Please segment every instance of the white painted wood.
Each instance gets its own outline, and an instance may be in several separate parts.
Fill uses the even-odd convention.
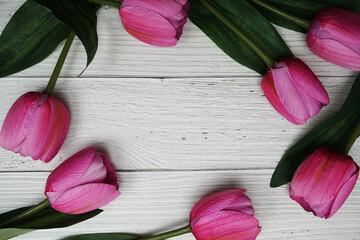
[[[123,28],[117,10],[109,7],[100,9],[98,16],[99,48],[93,62],[81,77],[193,77],[216,76],[220,77],[227,76],[258,76],[258,74],[236,63],[225,54],[195,26],[190,21],[185,25],[183,35],[177,46],[170,48],[161,48],[147,45],[133,38]],[[311,53],[305,42],[305,35],[278,27],[280,32],[295,55],[305,61],[318,76],[355,76],[354,72],[334,65],[323,60]],[[65,65],[61,76],[72,77],[78,76],[85,67],[86,57],[80,41],[76,39],[71,50],[67,62],[72,62]],[[41,63],[29,69],[13,75],[17,77],[27,77],[31,76],[42,77],[49,76],[55,64],[61,49],[60,46],[57,51]],[[11,1],[1,1],[0,16],[1,16],[0,31],[4,28],[8,20],[24,0],[15,0]]]
[[[360,221],[358,216],[360,209],[360,188],[355,188],[348,199],[339,211],[331,218],[326,220],[315,217],[310,213],[303,211],[299,205],[288,197],[288,186],[275,189],[268,188],[268,184],[272,170],[240,170],[240,171],[160,172],[118,172],[118,176],[122,195],[104,208],[104,212],[91,220],[63,229],[37,231],[22,236],[15,239],[50,240],[73,234],[100,232],[123,232],[145,234],[158,232],[182,226],[187,223],[191,207],[202,197],[213,192],[234,188],[243,188],[248,190],[247,194],[252,200],[252,204],[255,210],[255,216],[259,219],[262,230],[257,240],[272,240],[276,239],[287,240],[333,240],[337,239],[348,240],[355,240],[360,238]],[[27,205],[35,204],[44,199],[43,190],[48,173],[0,173],[0,212]],[[190,233],[182,237],[173,239],[186,240],[194,239]]]
[[[96,232],[128,232],[144,234],[160,232],[186,224],[191,207],[201,197],[212,192],[236,187],[247,188],[262,228],[258,240],[360,240],[360,192],[358,183],[348,200],[335,216],[327,220],[317,218],[303,211],[299,205],[289,199],[286,186],[276,189],[269,188],[269,181],[274,168],[284,152],[313,127],[336,112],[342,104],[357,73],[331,64],[312,54],[306,46],[305,35],[277,27],[295,55],[303,59],[320,78],[329,94],[331,103],[304,126],[295,126],[283,119],[269,104],[260,88],[261,76],[233,61],[189,21],[185,26],[183,35],[177,46],[172,48],[159,48],[146,45],[136,40],[124,31],[115,9],[103,8],[98,14],[99,49],[93,62],[80,78],[74,78],[84,69],[86,57],[80,41],[76,39],[66,62],[55,91],[55,96],[65,102],[71,113],[71,124],[67,138],[60,152],[52,162],[47,164],[0,149],[0,213],[19,207],[37,203],[44,197],[42,193],[47,175],[64,160],[79,150],[91,145],[108,154],[118,173],[122,196],[104,208],[105,212],[93,219],[69,228],[39,231],[20,236],[16,239],[34,240],[57,239],[72,234]],[[50,57],[34,67],[0,80],[0,127],[13,102],[22,94],[29,91],[42,91],[51,73],[60,52],[60,46]],[[24,0],[0,1],[0,32]],[[358,141],[349,154],[360,164],[360,141]],[[194,239],[190,234],[175,239],[182,240]]]
[[[321,78],[328,91],[332,102],[320,112],[320,114],[303,126],[296,126],[283,119],[268,102],[260,88],[260,78],[174,79],[60,79],[55,92],[68,106],[71,116],[71,123],[67,138],[61,151],[51,164],[43,164],[2,149],[0,151],[0,170],[6,171],[51,170],[59,163],[81,149],[93,144],[108,153],[114,162],[116,168],[125,170],[148,169],[226,169],[274,168],[285,150],[314,126],[334,113],[341,106],[355,78]],[[42,91],[47,79],[24,79],[2,78],[0,84],[0,125],[13,102],[26,91]],[[352,150],[353,158],[360,160],[360,141]]]

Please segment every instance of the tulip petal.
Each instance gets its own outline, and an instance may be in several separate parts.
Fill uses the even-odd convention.
[[[310,208],[316,216],[327,218],[331,216],[338,210],[350,193],[356,181],[359,169],[351,157],[337,152],[331,149],[323,147],[319,149],[312,154],[299,166],[292,179],[290,187],[290,197],[302,205],[307,212]]]
[[[226,240],[253,240],[260,233],[259,222],[256,218],[250,215],[238,212],[226,211],[222,211],[215,214],[209,215],[202,218],[192,227],[192,231],[194,235],[197,240],[213,240],[217,239]]]
[[[254,214],[254,210],[252,206],[251,207],[251,202],[250,198],[243,194],[237,197],[237,198],[224,208],[223,207],[222,211],[235,211],[245,213],[253,216]]]
[[[359,168],[356,173],[350,178],[348,180],[343,186],[340,190],[335,199],[333,204],[329,215],[324,218],[328,218],[335,214],[344,203],[350,194],[354,187],[357,181],[359,174]]]
[[[3,126],[4,132],[0,136],[0,143],[4,148],[18,153],[24,156],[30,156],[35,160],[40,159],[45,162],[49,162],[57,153],[62,145],[65,139],[69,125],[69,114],[64,104],[52,96],[40,93],[28,93],[19,98],[10,110]]]
[[[27,115],[29,115],[29,108],[32,104],[36,104],[36,102],[39,97],[40,93],[30,92],[23,95],[19,98],[14,103],[7,114],[2,127],[0,135],[0,146],[7,150],[12,150],[16,148],[20,148],[19,145],[24,145],[26,141],[26,134],[25,127],[26,123]],[[19,154],[27,156],[27,152],[22,154],[23,151],[27,151],[27,147]],[[19,152],[18,150],[14,152]]]
[[[172,46],[176,45],[177,41],[176,36],[177,32],[172,24],[168,20],[158,13],[148,9],[140,7],[134,6],[125,6],[127,7],[120,8],[119,12],[123,25],[127,32],[139,40],[152,45],[159,46]]]
[[[91,164],[93,158],[95,154],[95,147],[89,147],[75,154],[58,166],[55,171],[52,172],[49,176],[46,183],[45,192],[60,192],[65,191],[77,185],[76,183],[86,172],[89,168]]]
[[[329,104],[330,100],[327,92],[319,80],[309,67],[302,61],[300,59],[291,57],[293,58],[285,58],[281,60],[286,61],[286,65],[288,66],[289,72],[292,77],[294,85],[301,89],[302,92],[320,102],[325,106]]]
[[[308,33],[307,38],[307,44],[311,51],[318,56],[330,62],[343,67],[356,71],[360,71],[360,54],[342,43],[335,40],[326,38],[327,39],[321,39],[316,37],[310,33]]]
[[[103,161],[103,165],[104,164],[107,171],[107,173],[106,177],[103,182],[104,183],[114,185],[118,190],[119,186],[117,179],[115,170],[111,164],[109,158],[104,154],[99,154]]]
[[[190,216],[191,219],[197,219],[204,216],[213,214],[221,210],[229,205],[237,198],[241,195],[246,192],[246,190],[240,189],[230,189],[232,190],[228,190],[219,192],[205,196],[194,205],[191,211]]]
[[[180,12],[182,11],[183,7],[179,2],[171,0],[155,0],[157,1],[151,0],[123,0],[122,3],[121,7],[135,6],[154,11],[166,18],[169,17],[176,15]]]
[[[294,124],[301,125],[306,123],[306,120],[302,119],[299,119],[293,116],[286,110],[284,106],[281,102],[277,93],[275,89],[272,73],[270,70],[264,77],[261,83],[261,87],[266,97],[270,103],[275,109],[277,111],[286,119],[292,123]]]
[[[296,80],[293,75],[290,74],[289,67],[284,63],[280,62],[275,65],[271,70],[273,74],[275,88],[281,102],[286,110],[293,116],[299,119],[306,120],[313,117],[319,112],[322,107],[320,103],[311,96],[304,92],[300,89],[294,84],[297,81],[302,81],[302,78]]]
[[[91,211],[103,206],[110,202],[119,196],[120,192],[117,191],[115,186],[107,184],[97,183],[93,183],[75,187],[65,192],[53,202],[51,198],[49,198],[52,207],[60,212],[74,214],[79,214]]]

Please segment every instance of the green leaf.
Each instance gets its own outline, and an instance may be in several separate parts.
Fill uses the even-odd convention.
[[[70,226],[77,223],[84,221],[97,215],[103,211],[99,209],[87,213],[81,214],[67,214],[59,212],[49,206],[31,215],[31,217],[21,219],[21,221],[14,222],[5,228],[0,228],[0,240],[7,239],[29,232],[40,229],[58,228]],[[9,219],[30,208],[31,207],[24,207],[26,208],[21,208],[4,213],[0,215],[0,223],[4,222]]]
[[[360,13],[360,0],[345,0],[341,1],[337,0],[285,0],[261,0],[264,2],[268,3],[281,10],[291,14],[298,17],[308,20],[312,20],[318,11],[331,7],[336,7],[351,11]],[[306,33],[308,30],[292,22],[287,19],[264,8],[258,5],[251,0],[246,0],[250,3],[262,14],[269,20],[277,25],[293,30],[300,32]]]
[[[0,36],[0,77],[2,77],[21,71],[40,62],[52,53],[55,49],[63,40],[67,38],[71,30],[63,23],[54,17],[52,13],[49,12],[44,8],[32,0],[28,0],[20,7],[7,24]]]
[[[118,233],[100,233],[98,234],[89,234],[75,235],[63,238],[61,240],[104,240],[132,240],[139,239],[139,236],[126,234]]]
[[[274,60],[277,61],[284,57],[292,56],[291,51],[273,26],[249,4],[245,1],[221,0],[222,1],[206,0],[219,11],[241,31],[247,36],[269,56]],[[189,19],[196,25],[220,48],[228,55],[239,63],[263,75],[267,72],[268,68],[262,59],[240,38],[217,17],[198,0],[190,0]]]
[[[270,187],[277,187],[290,182],[296,170],[303,160],[317,149],[323,146],[325,146],[346,154],[349,149],[349,143],[359,135],[354,136],[355,130],[359,127],[360,121],[360,74],[355,81],[349,94],[342,108],[333,116],[327,120],[321,123],[314,128],[284,154],[276,168],[272,176]]]
[[[53,14],[60,20],[67,24],[75,33],[84,45],[87,55],[87,65],[89,65],[93,59],[96,53],[98,45],[97,26],[97,19],[96,12],[101,6],[96,4],[90,3],[86,1],[82,0],[34,0],[37,2],[52,11]]]

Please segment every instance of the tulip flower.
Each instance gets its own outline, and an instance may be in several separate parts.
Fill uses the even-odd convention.
[[[46,182],[45,193],[50,202],[52,207],[60,212],[74,214],[79,214],[91,211],[107,204],[119,196],[120,192],[117,191],[119,187],[115,173],[115,171],[106,155],[96,152],[92,146],[77,153],[65,161],[51,173]]]
[[[188,14],[189,4],[187,0],[159,0],[155,1],[149,0],[123,0],[120,7],[119,12],[122,23],[127,32],[139,40],[151,45],[166,47],[175,45],[181,36],[183,27],[186,22]]]
[[[328,105],[330,101],[326,91],[318,79],[308,66],[298,58],[290,57],[283,59],[275,64],[265,75],[261,83],[261,87],[272,106],[284,117],[289,121],[295,124],[305,124],[307,120],[315,116],[320,110],[324,106]]]
[[[312,21],[307,36],[307,44],[311,51],[320,57],[332,63],[356,71],[360,71],[360,14],[336,8],[329,8],[318,13]]]
[[[209,195],[203,198],[194,205],[190,214],[190,224],[193,234],[197,240],[219,239],[228,240],[246,240],[255,239],[260,232],[259,221],[254,216],[254,211],[251,205],[251,200],[243,193],[247,190],[237,189],[229,190]]]
[[[290,192],[290,197],[301,205],[305,211],[311,211],[316,216],[327,219],[335,214],[343,204],[353,189],[359,174],[359,167],[350,156],[338,152],[329,148],[323,147],[313,153],[303,161],[296,171],[292,179],[289,192]]]
[[[4,121],[0,135],[0,146],[6,149],[20,154],[24,156],[29,156],[36,160],[40,159],[45,162],[49,162],[57,154],[65,139],[69,125],[69,115],[68,111],[63,103],[52,96],[44,93],[29,92],[21,96],[11,107]]]

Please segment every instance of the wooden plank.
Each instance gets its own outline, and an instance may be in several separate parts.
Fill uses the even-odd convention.
[[[298,240],[310,239],[315,240],[330,240],[341,239],[354,240],[360,238],[360,222],[358,215],[360,208],[360,191],[357,185],[341,209],[331,218],[326,220],[315,217],[310,213],[304,212],[299,205],[288,197],[287,186],[271,190],[268,185],[272,170],[242,170],[240,171],[154,172],[118,172],[118,176],[122,195],[104,208],[104,212],[91,220],[63,229],[38,231],[21,236],[17,239],[50,240],[73,234],[97,232],[123,232],[145,234],[159,232],[169,229],[183,226],[187,224],[190,208],[202,197],[210,193],[232,188],[243,188],[248,190],[247,194],[252,200],[252,204],[255,210],[255,216],[259,219],[262,230],[257,240],[287,239]],[[0,173],[0,213],[16,208],[37,203],[44,198],[43,189],[48,173],[18,173]],[[194,239],[190,233],[185,236],[173,239],[186,240]]]
[[[227,169],[274,168],[284,151],[314,126],[331,115],[341,106],[353,82],[354,78],[321,78],[330,96],[331,104],[322,110],[320,114],[303,126],[296,126],[283,119],[270,105],[261,91],[259,78],[231,78],[211,79],[60,79],[54,95],[65,101],[71,113],[71,122],[68,136],[58,156],[49,165],[0,149],[0,171],[49,171],[76,152],[90,145],[95,145],[100,150],[108,153],[116,168],[124,170],[151,169]],[[48,79],[23,79],[6,78],[0,80],[0,126],[12,104],[21,94],[31,90],[42,91]],[[354,159],[360,159],[360,142],[358,141],[351,153]]]
[[[133,38],[123,28],[117,10],[107,7],[100,10],[98,17],[99,46],[97,54],[93,62],[81,77],[194,77],[253,76],[258,76],[258,74],[236,63],[225,54],[195,26],[190,21],[185,25],[183,35],[178,45],[171,48],[161,48],[147,45]],[[305,61],[318,76],[355,76],[356,72],[336,66],[321,59],[310,52],[306,45],[305,35],[278,27],[279,31],[296,56]],[[83,47],[78,39],[76,39],[70,53],[61,75],[65,77],[77,77],[85,67],[86,57]],[[46,77],[50,75],[60,53],[61,46],[51,56],[36,66],[12,76],[15,77]],[[0,14],[1,18],[0,31],[4,28],[7,22],[24,0],[13,0],[1,4]]]

